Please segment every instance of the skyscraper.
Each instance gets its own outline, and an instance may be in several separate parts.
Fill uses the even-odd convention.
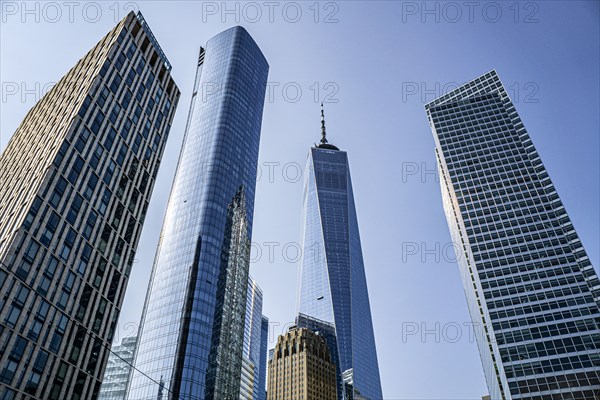
[[[333,325],[336,334],[339,362],[338,383],[344,371],[353,370],[354,386],[364,396],[373,400],[382,398],[381,387],[368,293],[347,154],[328,142],[326,138],[324,115],[322,111],[322,138],[320,144],[310,149],[305,174],[305,184],[303,212],[302,258],[300,266],[300,280],[298,313]]]
[[[180,92],[170,76],[171,66],[141,14],[130,13],[72,68],[28,113],[0,157],[0,343],[0,398],[71,399],[91,399],[97,396],[146,211]]]
[[[426,105],[427,116],[434,135],[444,208],[455,247],[468,305],[472,320],[478,327],[475,332],[491,399],[592,399],[600,397],[600,282],[538,154],[515,108],[495,71],[491,71],[439,98]]]
[[[261,121],[269,65],[255,42],[242,27],[233,27],[211,38],[199,54],[195,84],[183,143],[157,250],[142,317],[134,371],[129,390],[129,400],[154,398],[158,396],[181,399],[212,399],[223,386],[214,386],[222,379],[236,383],[239,392],[248,266],[246,246],[250,243]],[[228,340],[236,346],[227,350],[238,355],[235,365],[219,365],[224,347],[221,340]],[[221,306],[231,300],[223,296],[231,290],[236,299],[232,304],[242,313],[232,314]]]
[[[266,394],[267,372],[268,368],[267,359],[268,348],[269,332],[269,319],[263,315],[261,321],[261,337],[260,360],[260,369],[258,373],[258,385],[259,391],[258,396],[258,400],[266,400]]]
[[[107,364],[102,381],[102,385],[100,389],[98,400],[126,400],[127,388],[131,372],[131,366],[135,349],[137,342],[137,336],[124,338],[119,345],[113,345],[111,348],[111,354],[109,355]]]
[[[300,313],[296,318],[295,322],[297,327],[308,329],[313,332],[318,333],[325,339],[329,349],[329,353],[333,363],[337,366],[336,371],[340,371],[339,364],[338,344],[336,336],[335,325],[331,323],[312,317]],[[342,399],[349,400],[347,396],[343,397],[348,390],[348,386],[344,382],[342,373],[336,373],[336,379],[337,395],[338,399]],[[344,372],[347,373],[351,373],[353,369],[349,369]]]
[[[266,357],[266,348],[263,355],[263,317],[262,313],[263,301],[263,295],[262,291],[254,279],[250,277],[248,281],[244,334],[243,354],[244,368],[245,373],[242,374],[242,388],[246,388],[244,393],[240,395],[240,399],[244,399],[261,400],[261,393],[264,398],[265,386],[265,380],[261,378],[261,374],[265,369],[263,357]]]
[[[273,357],[269,362],[268,383],[268,400],[337,400],[336,366],[331,357],[327,343],[323,336],[306,328],[294,327],[290,328],[285,335],[279,336],[274,352]]]

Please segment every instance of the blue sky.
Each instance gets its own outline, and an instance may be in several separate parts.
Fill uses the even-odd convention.
[[[0,113],[0,148],[4,148],[24,115],[47,86],[56,81],[108,31],[129,7],[140,8],[173,66],[172,73],[182,95],[153,196],[119,322],[119,337],[130,335],[138,323],[189,105],[198,48],[214,35],[236,23],[245,26],[270,61],[269,90],[264,112],[254,224],[252,273],[265,293],[264,312],[271,321],[274,336],[293,320],[296,306],[297,267],[295,250],[300,239],[302,173],[309,147],[320,139],[319,101],[325,101],[328,139],[349,154],[385,399],[477,399],[487,393],[477,348],[468,331],[469,316],[435,177],[434,145],[423,107],[425,102],[489,70],[496,69],[516,105],[595,267],[599,268],[600,108],[599,2],[474,2],[471,10],[461,2],[285,2],[227,3],[228,14],[221,2],[163,1],[127,2],[79,2],[70,9],[63,3],[26,3],[3,1],[0,43],[2,98]]]

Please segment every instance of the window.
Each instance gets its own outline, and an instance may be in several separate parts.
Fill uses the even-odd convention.
[[[112,111],[111,112],[109,118],[110,122],[114,125],[116,125],[116,122],[121,111],[121,107],[117,104],[115,104]]]
[[[98,215],[95,211],[92,210],[88,216],[88,218],[86,224],[82,233],[84,238],[88,240],[90,240]]]
[[[26,347],[28,342],[26,339],[18,335],[12,350],[9,356],[5,367],[0,375],[0,382],[10,384],[13,378],[19,362],[23,356]]]
[[[129,60],[131,60],[133,57],[137,48],[134,43],[131,43],[127,51],[126,55]]]
[[[66,307],[68,301],[69,295],[64,289],[63,289],[59,298],[57,305],[60,308],[64,310]]]
[[[44,232],[40,238],[40,240],[44,245],[48,246],[58,226],[60,219],[58,215],[53,211],[46,225]]]
[[[135,138],[132,146],[132,150],[136,155],[138,152],[141,144],[142,138],[138,133]]]
[[[105,117],[103,113],[100,111],[98,111],[94,120],[91,127],[92,132],[96,135],[98,135],[101,126],[103,122]]]
[[[107,100],[110,94],[109,90],[104,86],[103,86],[98,97],[97,102],[100,106],[101,107],[103,107]]]
[[[66,154],[69,147],[69,143],[65,141],[61,146],[57,155],[54,161],[54,165],[58,167],[60,166]]]
[[[92,288],[88,285],[86,284],[83,290],[83,292],[79,302],[79,307],[77,313],[76,318],[78,321],[82,321],[85,315],[86,310],[91,298],[92,292]]]
[[[101,199],[101,203],[99,209],[100,214],[103,215],[105,214],[107,208],[111,198],[112,194],[108,189],[105,189],[104,193]]]
[[[144,70],[146,63],[143,57],[140,57],[139,63],[138,64],[136,68],[136,70],[137,74],[141,76]]]
[[[96,170],[102,157],[104,150],[101,146],[97,146],[94,151],[93,155],[91,156],[90,163],[91,167],[95,170]]]
[[[69,228],[69,230],[65,238],[63,248],[61,249],[60,256],[64,261],[67,261],[68,259],[74,244],[76,237],[77,236],[75,231],[71,228]]]
[[[103,178],[104,183],[108,185],[109,185],[111,181],[115,171],[116,165],[113,160],[109,160]]]
[[[110,86],[110,90],[116,95],[120,85],[122,81],[122,79],[118,72],[115,72],[114,77]]]
[[[139,85],[138,91],[136,95],[136,97],[137,101],[141,103],[143,99],[143,97],[145,93],[146,89],[143,85]]]
[[[94,173],[92,172],[89,177],[88,180],[84,193],[84,197],[88,200],[90,200],[97,185],[99,180],[98,176]]]
[[[83,248],[80,259],[77,269],[77,272],[83,276],[85,273],[86,268],[88,263],[91,256],[92,249],[90,245],[86,243],[83,246]]]
[[[7,360],[6,365],[2,372],[0,374],[0,382],[7,384],[11,383],[18,365],[18,362],[11,359]]]
[[[128,74],[126,78],[126,83],[128,87],[131,87],[133,83],[135,77],[135,73],[133,69],[131,69]]]
[[[144,138],[148,138],[150,132],[151,126],[151,124],[149,120],[147,120],[145,125],[142,131],[142,134]]]
[[[69,210],[66,217],[67,222],[74,226],[79,212],[83,203],[83,199],[80,195],[76,194],[73,198],[70,209]]]
[[[28,250],[24,253],[23,257],[30,262],[33,263],[39,249],[40,245],[36,242],[32,240],[29,245]]]
[[[80,110],[79,111],[78,115],[82,118],[84,117],[92,101],[90,97],[91,96],[86,96]]]
[[[117,164],[118,162],[119,166],[123,166],[123,164],[127,154],[127,147],[125,143],[122,143],[117,156]]]
[[[117,134],[115,129],[111,126],[106,136],[104,143],[104,147],[110,152]]]
[[[88,139],[91,133],[87,127],[84,127],[81,132],[74,146],[78,151],[82,154]]]
[[[6,318],[6,324],[14,328],[17,322],[19,317],[22,310],[22,307],[19,306],[15,304],[12,304],[9,310],[8,314]]]
[[[121,104],[122,102],[122,105],[123,109],[127,109],[130,103],[133,96],[131,91],[127,89],[124,92],[123,98]]]
[[[72,184],[75,184],[84,166],[84,162],[82,158],[79,156],[77,156],[71,168],[71,170],[69,174],[68,179]]]
[[[134,124],[137,124],[141,115],[142,111],[141,107],[138,105],[137,105],[132,119]]]
[[[126,59],[124,54],[122,53],[121,52],[115,61],[115,68],[120,71],[122,68],[124,64]]]
[[[23,225],[25,229],[29,229],[38,212],[41,205],[42,201],[39,197],[36,197],[27,215],[23,224]]]
[[[51,196],[49,201],[52,206],[56,209],[58,206],[66,189],[67,185],[67,182],[63,177],[59,176],[55,185],[55,187],[52,196]]]

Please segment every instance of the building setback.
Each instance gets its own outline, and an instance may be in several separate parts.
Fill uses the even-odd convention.
[[[337,379],[336,366],[331,357],[327,343],[323,336],[306,328],[291,327],[285,335],[279,336],[272,358],[269,363],[267,400],[337,400]]]
[[[91,399],[97,397],[144,219],[180,92],[170,76],[171,67],[141,14],[130,13],[72,68],[27,114],[0,157],[0,358],[0,395],[5,399]]]
[[[213,37],[199,53],[196,76],[184,139],[159,241],[141,321],[139,339],[128,396],[130,400],[164,397],[187,399],[238,399],[241,380],[245,306],[249,263],[248,253],[251,236],[261,122],[268,71],[267,61],[248,32],[238,25]],[[228,397],[223,397],[221,390],[225,390]]]
[[[382,399],[381,386],[369,299],[347,153],[327,142],[324,117],[322,112],[322,138],[320,144],[310,149],[305,172],[305,185],[303,209],[302,259],[300,263],[300,280],[298,310],[299,321],[306,321],[309,327],[316,323],[333,330],[336,340],[337,351],[331,352],[339,362],[337,376],[339,397],[343,397],[342,374],[347,371],[352,372],[353,391],[371,400]]]
[[[427,104],[425,108],[434,137],[445,213],[455,246],[461,250],[457,256],[471,317],[476,326],[476,337],[491,399],[591,399],[600,397],[600,283],[592,265],[539,156],[515,108],[495,71],[491,71]]]
[[[127,388],[131,371],[131,366],[135,349],[137,342],[137,336],[124,338],[120,344],[112,346],[102,381],[102,385],[100,389],[98,400],[126,400]]]

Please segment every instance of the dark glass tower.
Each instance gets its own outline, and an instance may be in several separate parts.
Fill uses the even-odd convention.
[[[135,359],[135,368],[129,390],[129,399],[156,399],[158,395],[175,399],[213,399],[221,388],[216,386],[221,378],[239,385],[241,377],[241,348],[229,349],[240,354],[240,363],[229,369],[237,378],[223,376],[222,365],[214,364],[219,358],[220,341],[226,333],[237,347],[243,344],[245,302],[247,286],[247,267],[243,249],[251,238],[251,233],[261,121],[269,65],[255,42],[243,28],[234,26],[209,40],[205,50],[201,49],[185,135],[157,250],[141,322],[139,343]],[[236,307],[240,306],[241,316],[227,315],[222,306],[229,300],[222,297],[231,290],[236,293]],[[241,325],[230,324],[231,318],[241,317]],[[229,285],[227,279],[235,275],[237,279]],[[235,231],[244,237],[237,237],[231,233]],[[224,332],[226,326],[236,330]]]
[[[306,317],[332,324],[336,332],[339,361],[338,384],[343,372],[352,370],[355,390],[368,399],[382,399],[382,395],[369,300],[347,154],[328,142],[325,136],[325,122],[322,114],[322,138],[320,144],[310,149],[305,174],[305,186],[303,212],[303,233],[298,312]]]
[[[0,399],[92,399],[97,397],[141,230],[179,95],[179,91],[170,76],[170,65],[141,14],[130,13],[69,71],[29,112],[14,134],[0,159]]]
[[[427,116],[434,135],[445,212],[455,246],[461,250],[457,256],[471,317],[477,328],[475,332],[489,391],[492,399],[600,399],[600,282],[541,160],[515,108],[495,71],[491,71],[426,105]]]
[[[259,359],[260,367],[258,373],[258,400],[266,400],[266,393],[267,371],[268,367],[267,360],[268,347],[269,335],[269,319],[263,315],[261,319],[261,323],[260,354]]]

